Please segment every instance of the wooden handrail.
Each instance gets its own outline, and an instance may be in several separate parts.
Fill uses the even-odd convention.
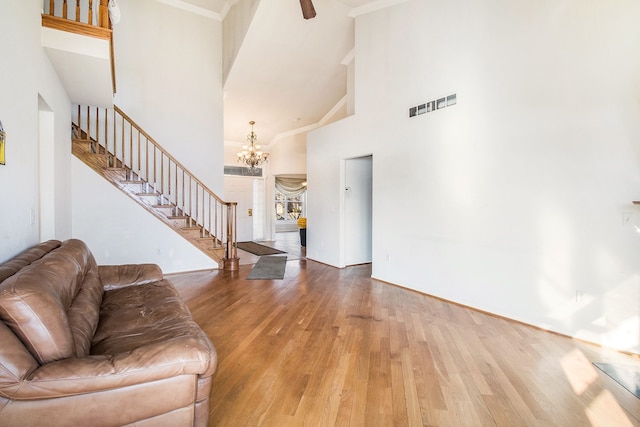
[[[140,134],[146,138],[151,142],[168,158],[174,163],[182,169],[188,172],[188,169],[185,167],[176,159],[165,149],[152,137],[146,132],[132,119],[117,106],[114,105],[114,110],[119,114],[133,126]],[[204,189],[215,197],[217,201],[224,204],[228,203],[221,199],[211,190],[203,183],[194,176],[193,179],[197,183]]]
[[[112,40],[112,30],[69,20],[63,18],[47,15],[42,15],[42,26],[50,28],[82,35],[108,40]]]
[[[237,203],[224,201],[195,176],[141,127],[116,105],[112,109],[86,106],[77,106],[77,111],[73,112],[73,122],[88,138],[97,143],[95,152],[107,155],[111,167],[124,169],[128,177],[127,179],[142,183],[145,188],[144,194],[157,196],[157,205],[167,205],[172,208],[174,216],[187,219],[188,227],[200,230],[200,237],[212,238],[213,247],[225,247],[225,268],[237,269]]]

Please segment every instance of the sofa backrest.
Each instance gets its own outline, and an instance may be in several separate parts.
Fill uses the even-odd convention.
[[[0,318],[22,342],[40,364],[74,356],[81,357],[89,353],[91,341],[97,326],[103,291],[94,257],[82,240],[70,239],[24,267],[0,283]]]
[[[0,282],[11,276],[24,267],[41,258],[52,250],[60,246],[61,242],[58,240],[50,240],[36,245],[26,250],[9,260],[0,265]]]

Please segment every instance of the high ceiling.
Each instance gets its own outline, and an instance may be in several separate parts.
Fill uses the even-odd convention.
[[[363,8],[380,0],[312,0],[318,16],[309,20],[303,19],[299,0],[262,0],[259,5],[224,86],[224,141],[244,142],[250,130],[249,121],[256,121],[255,130],[262,145],[267,145],[282,136],[318,124],[346,95],[347,67],[341,63],[354,48],[354,19],[348,15],[356,8]],[[183,2],[224,16],[229,7],[234,5],[239,0],[184,0]]]

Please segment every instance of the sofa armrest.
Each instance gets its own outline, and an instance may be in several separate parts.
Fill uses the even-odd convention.
[[[174,339],[137,348],[133,351],[113,356],[89,356],[81,358],[72,358],[60,360],[43,365],[37,369],[26,379],[12,384],[0,384],[0,395],[12,399],[23,400],[62,397],[108,390],[131,386],[181,375],[211,376],[217,367],[217,356],[214,348],[206,338],[195,336]]]
[[[122,265],[102,265],[98,266],[101,281],[105,290],[109,290],[134,285],[139,285],[161,280],[163,279],[163,273],[159,266],[155,264],[124,264]]]

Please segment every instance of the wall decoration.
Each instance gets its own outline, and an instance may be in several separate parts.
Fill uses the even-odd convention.
[[[6,134],[3,128],[2,123],[0,120],[0,165],[5,165],[5,150]]]

